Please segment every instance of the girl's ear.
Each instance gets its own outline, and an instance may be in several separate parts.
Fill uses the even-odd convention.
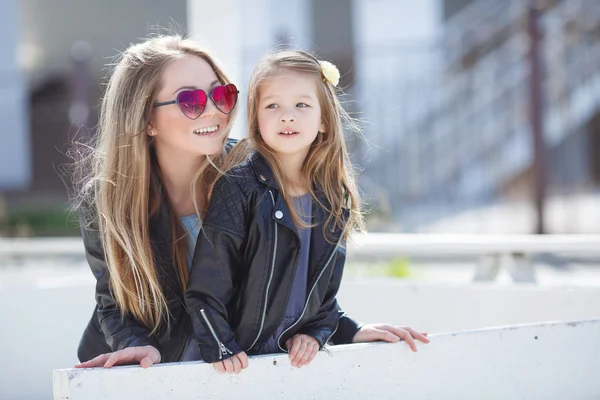
[[[319,130],[319,132],[325,132],[325,125],[323,121],[322,120]]]

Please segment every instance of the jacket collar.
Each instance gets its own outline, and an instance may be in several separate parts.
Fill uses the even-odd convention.
[[[287,206],[280,193],[279,188],[271,167],[263,155],[256,150],[250,155],[248,160],[255,174],[258,181],[276,190],[274,194],[275,206],[271,218],[285,225],[289,228],[295,231],[296,229]],[[313,202],[313,213],[314,217],[313,222],[319,230],[322,230],[323,225],[326,221],[328,216],[326,210],[321,205],[328,207],[329,204],[325,195],[324,191],[318,188],[314,188],[314,192],[318,202]],[[329,232],[333,232],[333,237],[339,237],[342,233],[340,228],[328,228]],[[349,213],[348,209],[343,209],[344,217],[347,220]],[[283,215],[277,214],[278,211],[282,211]],[[322,232],[318,233],[322,236]]]
[[[265,184],[270,186],[276,189],[278,189],[277,181],[276,180],[271,167],[268,162],[261,153],[257,151],[253,151],[249,157],[248,161],[252,168],[255,174],[257,179]]]

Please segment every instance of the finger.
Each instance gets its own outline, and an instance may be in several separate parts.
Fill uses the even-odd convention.
[[[402,334],[408,330],[398,326],[384,325],[380,325],[376,327],[380,330],[386,331],[391,333],[397,336],[398,337],[402,337]]]
[[[312,361],[316,356],[317,355],[319,350],[319,346],[317,345],[315,345],[308,359],[305,363],[305,365],[307,365],[312,362]]]
[[[117,363],[122,362],[122,358],[123,352],[122,350],[120,351],[114,352],[110,355],[108,359],[104,365],[104,368],[110,368],[117,364]]]
[[[403,332],[400,337],[407,343],[413,352],[416,352],[417,350],[414,340],[411,335],[408,331],[403,331]]]
[[[226,372],[230,373],[234,373],[234,366],[233,362],[231,358],[228,359],[223,361],[223,363],[225,367]]]
[[[105,353],[94,358],[76,365],[75,367],[78,368],[87,368],[102,367],[106,362],[112,353]]]
[[[131,347],[112,353],[104,366],[106,368],[111,368],[112,366],[129,364],[138,363],[144,358],[149,355],[147,349]]]
[[[143,368],[147,368],[151,367],[154,363],[154,361],[152,357],[150,356],[146,356],[141,360],[140,365]]]
[[[240,359],[236,356],[231,357],[231,359],[233,366],[233,370],[234,374],[239,374],[241,371],[242,367]]]
[[[286,348],[287,348],[289,352],[292,346],[292,339],[288,339],[285,343]]]
[[[223,362],[220,361],[212,364],[216,371],[221,374],[226,372]]]
[[[212,364],[217,371],[217,372],[221,373],[225,373],[226,371],[225,367],[222,361]]]
[[[292,365],[297,366],[295,367],[300,367],[302,366],[301,361],[303,358],[307,350],[308,344],[305,340],[302,340],[299,348],[297,353],[295,357],[292,361]]]
[[[296,337],[292,339],[291,346],[289,354],[290,359],[293,360],[298,352],[299,349],[301,344],[301,340],[297,337]]]
[[[248,366],[249,362],[247,354],[245,352],[241,352],[243,353],[238,354],[238,358],[239,358],[241,363],[242,369],[246,369]]]
[[[383,341],[391,343],[396,343],[401,340],[399,335],[401,331],[400,329],[395,329],[393,333],[392,331],[380,328],[375,328],[369,341]]]
[[[426,336],[426,334],[424,334],[417,332],[411,328],[405,328],[411,335],[414,339],[418,340],[424,343],[429,343],[430,341]]]
[[[303,366],[307,364],[313,353],[315,347],[316,347],[314,343],[308,343],[305,351],[301,358],[299,359],[298,364],[299,366]]]
[[[92,360],[91,360],[86,363],[82,363],[85,365],[85,364],[92,365],[99,367],[103,366],[113,353],[107,353],[97,357]]]
[[[151,357],[153,364],[158,363],[160,363],[161,359],[161,355],[160,353],[157,349],[152,346],[146,346],[146,350],[145,350],[148,357]]]

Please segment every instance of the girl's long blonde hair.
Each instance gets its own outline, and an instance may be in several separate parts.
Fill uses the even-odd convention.
[[[347,225],[343,238],[348,239],[352,229],[364,231],[365,225],[361,207],[361,202],[356,182],[355,171],[351,163],[344,137],[344,127],[360,134],[359,125],[345,111],[336,94],[336,88],[325,79],[319,61],[308,52],[296,50],[285,50],[273,53],[263,58],[254,69],[251,76],[248,91],[247,118],[249,137],[237,145],[230,158],[236,162],[243,158],[240,154],[247,153],[252,149],[257,149],[265,158],[271,166],[281,192],[291,212],[294,222],[299,226],[306,226],[285,189],[283,171],[276,154],[265,142],[261,136],[258,123],[258,111],[261,87],[270,78],[282,70],[289,70],[314,76],[317,83],[317,93],[321,109],[321,117],[325,127],[324,132],[319,132],[308,153],[302,172],[306,181],[311,183],[309,191],[313,201],[318,201],[328,214],[328,218],[323,228],[325,237],[330,241],[334,240],[326,228],[334,226],[343,229]],[[324,192],[327,204],[322,204],[315,194],[315,189]],[[345,219],[343,213],[344,207],[350,211],[349,218]]]
[[[84,216],[92,211],[93,218],[83,221],[84,229],[98,229],[110,277],[111,290],[123,315],[130,314],[154,334],[169,318],[165,286],[157,270],[157,255],[151,244],[149,219],[157,214],[163,202],[167,202],[170,212],[170,225],[162,228],[169,230],[172,239],[171,256],[168,260],[176,271],[182,292],[187,285],[188,273],[187,263],[188,245],[185,230],[165,195],[151,139],[146,133],[152,114],[156,96],[160,89],[162,73],[170,62],[190,55],[200,57],[211,66],[221,83],[231,83],[213,57],[196,43],[180,36],[159,36],[129,47],[119,58],[113,69],[102,102],[97,134],[84,152],[79,151],[74,182],[78,195],[74,206]],[[208,157],[196,174],[190,190],[199,215],[206,209],[210,188],[219,173],[218,166],[222,164],[226,154],[222,153]],[[224,143],[235,118],[235,110],[223,137]]]

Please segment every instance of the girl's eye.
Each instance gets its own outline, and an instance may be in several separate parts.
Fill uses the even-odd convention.
[[[309,106],[305,103],[299,103],[295,106],[302,108],[308,107]]]
[[[272,104],[270,104],[265,108],[269,109],[273,109],[278,108],[278,105],[274,103]]]

